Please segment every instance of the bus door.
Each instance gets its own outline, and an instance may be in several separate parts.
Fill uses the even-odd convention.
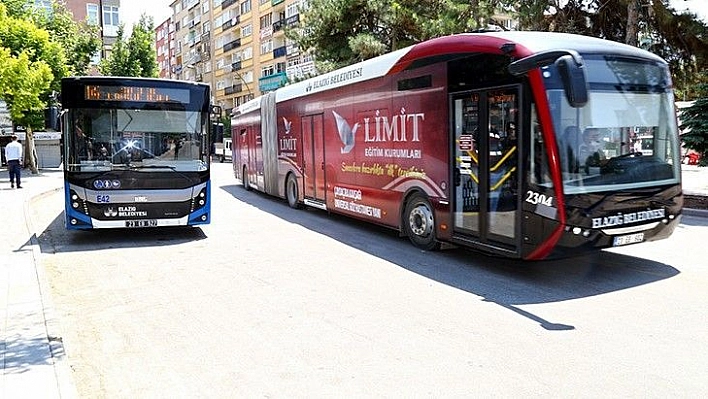
[[[519,221],[518,195],[520,183],[518,177],[519,142],[517,130],[520,117],[518,113],[520,86],[512,86],[455,94],[451,95],[452,108],[453,148],[454,158],[451,163],[454,183],[454,234],[456,238],[516,252],[519,246],[517,238]]]
[[[302,117],[301,121],[303,146],[303,154],[304,196],[305,200],[313,200],[324,203],[325,199],[325,190],[324,129],[324,114],[317,114]]]

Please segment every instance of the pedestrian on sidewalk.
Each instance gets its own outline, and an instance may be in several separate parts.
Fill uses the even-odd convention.
[[[21,167],[22,163],[23,147],[17,140],[17,136],[13,134],[11,137],[11,141],[5,148],[5,152],[8,168],[11,188],[14,188],[16,183],[18,188],[22,188],[21,183]]]

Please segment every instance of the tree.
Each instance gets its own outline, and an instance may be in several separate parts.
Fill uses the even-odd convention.
[[[318,69],[322,72],[346,65],[398,49],[431,37],[426,34],[424,22],[441,8],[441,0],[386,0],[382,1],[370,0],[312,0],[309,5],[308,9],[303,11],[303,19],[306,27],[301,27],[286,30],[286,35],[297,42],[301,49],[312,52],[317,60],[325,63],[318,63]]]
[[[64,53],[59,45],[51,41],[48,32],[39,28],[30,20],[15,18],[9,15],[4,3],[0,3],[0,50],[2,54],[0,69],[0,92],[7,104],[13,122],[27,127],[25,145],[26,161],[33,173],[38,173],[34,143],[33,130],[44,126],[44,110],[51,91],[59,89],[59,80],[66,72]]]
[[[121,24],[118,31],[118,36],[111,53],[107,59],[103,59],[99,67],[102,74],[108,76],[157,77],[159,72],[156,60],[156,52],[154,48],[154,26],[152,18],[143,13],[137,25],[134,26],[130,37],[127,42],[123,39],[124,32],[124,28]]]
[[[687,132],[681,135],[684,146],[699,153],[701,157],[700,166],[708,166],[708,84],[699,84],[697,89],[702,96],[694,101],[692,105],[684,109],[680,113],[680,119],[682,122],[680,128]]]
[[[49,32],[53,40],[60,44],[65,51],[66,64],[68,69],[67,74],[76,76],[88,74],[92,57],[100,51],[102,46],[99,27],[96,25],[90,25],[87,21],[77,22],[74,19],[70,11],[68,11],[64,4],[53,3],[53,12],[49,15],[37,15],[37,25]]]

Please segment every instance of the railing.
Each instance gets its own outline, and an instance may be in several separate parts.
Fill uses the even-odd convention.
[[[300,21],[300,17],[299,14],[295,14],[285,19],[285,25],[287,26],[291,26],[296,24]]]
[[[236,3],[237,3],[238,0],[226,0],[222,2],[221,5],[222,10],[225,9],[230,6]]]
[[[287,52],[286,46],[282,46],[282,47],[275,48],[273,51],[273,57],[276,58],[286,56]]]
[[[240,22],[240,15],[226,21],[222,24],[222,30],[226,30],[230,28],[239,24]]]
[[[272,25],[273,32],[276,32],[283,29],[284,25],[284,20],[281,20],[274,22]]]
[[[241,40],[240,38],[228,43],[223,46],[223,52],[227,52],[236,48],[240,46],[241,44]]]
[[[237,84],[229,87],[226,87],[224,90],[224,95],[228,95],[237,93],[242,91],[242,86],[241,84]]]

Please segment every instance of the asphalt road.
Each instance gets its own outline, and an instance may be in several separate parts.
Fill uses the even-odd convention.
[[[293,210],[283,201],[243,190],[232,177],[229,164],[214,164],[213,223],[202,228],[168,230],[67,232],[61,224],[61,192],[40,198],[33,206],[35,226],[46,226],[39,238],[54,303],[62,325],[64,342],[79,394],[84,398],[185,397],[448,397],[493,396],[568,397],[704,397],[708,394],[705,362],[708,357],[708,262],[703,249],[708,232],[708,219],[685,217],[672,238],[560,261],[520,263],[457,249],[433,253],[420,251],[391,231],[314,210]]]

